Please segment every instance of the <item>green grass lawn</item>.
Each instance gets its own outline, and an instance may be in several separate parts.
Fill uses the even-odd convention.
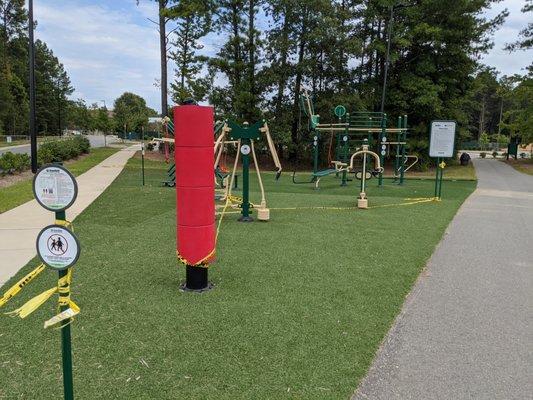
[[[29,179],[18,182],[10,186],[4,188],[0,188],[0,213],[7,211],[32,199],[33,198],[32,187],[32,181],[30,177]],[[79,159],[66,162],[65,164],[72,173],[76,176],[85,172],[105,159],[119,150],[115,148],[96,148],[91,150],[90,154],[87,156]]]
[[[515,160],[511,158],[508,160],[501,160],[501,161],[506,163],[511,166],[518,171],[529,175],[533,175],[533,159],[521,159]]]
[[[351,207],[356,204],[357,182],[342,188],[334,177],[323,178],[318,192],[309,185],[292,185],[289,173],[274,183],[273,174],[265,174],[271,222],[237,223],[237,214],[225,215],[217,248],[217,261],[209,272],[215,288],[204,294],[181,293],[178,288],[184,277],[184,268],[177,265],[175,250],[175,190],[161,187],[165,165],[147,161],[147,185],[141,188],[140,161],[133,158],[114,184],[76,219],[75,228],[82,245],[82,254],[74,273],[73,298],[82,308],[81,314],[72,325],[73,336],[75,393],[77,399],[336,399],[348,399],[362,378],[412,286],[460,205],[476,186],[470,181],[445,182],[442,201],[362,210],[275,210],[279,208],[320,206]],[[44,331],[41,324],[55,313],[56,301],[51,301],[25,320],[0,317],[0,397],[52,399],[62,397],[60,339],[58,330]],[[386,187],[377,189],[375,178],[367,191],[371,207],[403,203],[405,198],[432,196],[433,181],[414,180],[401,187],[386,179]],[[4,308],[8,312],[56,282],[54,273],[47,271]],[[5,289],[36,265],[34,261],[5,285]],[[252,200],[259,201],[255,185]]]
[[[477,179],[474,166],[471,162],[467,166],[455,165],[448,165],[444,170],[443,180],[475,180]],[[427,171],[408,171],[406,174],[407,179],[411,178],[426,179],[435,179],[436,172],[434,168],[432,168]]]
[[[0,148],[7,147],[15,146],[29,143],[29,140],[15,140],[10,143],[3,141],[0,142]]]

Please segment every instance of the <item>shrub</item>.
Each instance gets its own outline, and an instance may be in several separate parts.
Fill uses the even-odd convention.
[[[37,158],[39,166],[46,164],[52,163],[54,158],[54,156],[50,148],[42,146],[38,149],[38,154]]]
[[[485,158],[486,157],[486,153],[484,152],[482,152],[479,154],[481,158]]]
[[[80,151],[80,154],[85,154],[89,153],[90,149],[90,144],[89,140],[85,137],[80,135],[76,136],[75,136],[73,140],[75,144],[76,144]]]
[[[0,169],[4,175],[6,173],[22,172],[30,167],[30,157],[26,154],[16,154],[9,152],[5,152],[0,158]]]
[[[523,152],[521,153],[520,154],[520,158],[525,159],[527,155],[527,154]]]
[[[498,152],[497,151],[493,151],[492,154],[493,158],[496,158],[498,156]]]
[[[59,141],[60,140],[45,142],[39,147],[38,156],[39,164],[43,164],[61,162],[77,157],[81,154],[88,153],[90,148],[90,144],[87,138],[79,136],[76,137]]]

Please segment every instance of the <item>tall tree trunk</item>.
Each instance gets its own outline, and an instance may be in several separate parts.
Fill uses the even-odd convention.
[[[232,32],[234,41],[233,46],[233,57],[234,61],[233,74],[233,87],[232,102],[233,108],[236,112],[238,118],[242,118],[242,113],[240,108],[236,107],[236,95],[240,92],[241,88],[241,58],[240,39],[239,12],[239,8],[237,3],[233,2],[231,5],[231,9],[232,17],[231,15]]]
[[[168,0],[159,0],[159,23],[160,45],[160,52],[161,74],[161,114],[164,118],[168,113],[168,86],[167,63],[166,23],[167,22],[166,18],[163,14]]]
[[[479,122],[479,126],[478,139],[479,141],[480,137],[484,130],[485,124],[485,109],[486,97],[487,96],[483,95],[481,104],[481,108]]]
[[[278,83],[278,87],[276,99],[275,104],[275,116],[277,117],[281,116],[283,100],[283,95],[285,90],[287,79],[287,63],[289,43],[288,42],[289,27],[289,23],[287,15],[287,10],[285,10],[285,14],[283,26],[282,31],[282,42],[280,58],[280,67]]]
[[[298,52],[298,62],[296,68],[296,75],[294,91],[294,95],[292,115],[291,140],[294,145],[299,144],[298,132],[300,87],[302,82],[302,65],[304,57],[306,45],[307,14],[307,9],[304,12],[302,23],[300,40]],[[296,148],[293,148],[290,153],[289,157],[291,161],[296,161],[297,155]]]
[[[249,76],[250,96],[250,100],[249,109],[247,110],[248,118],[250,118],[253,116],[256,105],[255,70],[255,30],[254,26],[255,12],[255,0],[249,0],[248,9],[249,7],[248,36],[249,40],[248,49],[249,64],[248,68]]]

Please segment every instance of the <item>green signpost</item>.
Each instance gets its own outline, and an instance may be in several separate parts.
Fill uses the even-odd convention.
[[[56,223],[45,227],[38,235],[36,243],[38,256],[45,265],[58,272],[59,281],[57,290],[59,295],[60,313],[68,313],[73,305],[70,299],[70,288],[69,275],[70,269],[78,260],[80,252],[80,245],[77,238],[71,230],[66,227],[70,225],[66,219],[66,214],[65,210],[73,204],[77,196],[78,190],[75,178],[68,170],[61,166],[55,165],[48,165],[41,168],[36,174],[33,181],[33,191],[38,203],[48,210],[54,211]],[[71,333],[71,319],[67,317],[61,321],[61,338],[64,398],[66,400],[74,400],[73,387]]]
[[[456,128],[456,121],[446,120],[436,120],[431,122],[430,135],[430,144],[429,153],[430,157],[437,159],[437,164],[434,195],[436,199],[441,199],[442,190],[443,174],[446,164],[444,161],[445,158],[452,158],[454,155],[454,151]]]
[[[261,129],[264,125],[265,121],[261,120],[250,126],[247,122],[242,127],[232,121],[228,121],[228,125],[230,128],[229,136],[231,140],[237,140],[239,143],[239,150],[242,156],[242,164],[243,196],[241,216],[238,221],[245,222],[252,222],[253,218],[250,215],[249,186],[249,177],[250,157],[252,142],[252,140],[258,140],[260,137]]]

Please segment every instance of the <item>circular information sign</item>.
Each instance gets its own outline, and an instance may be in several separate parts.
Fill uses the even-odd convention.
[[[35,198],[41,206],[50,211],[62,211],[70,207],[74,202],[77,196],[78,190],[77,184],[75,178],[68,170],[61,166],[53,165],[45,165],[35,175],[33,181],[33,190]]]
[[[334,110],[334,114],[339,118],[343,117],[346,113],[346,109],[344,106],[340,105],[337,105]]]
[[[243,155],[247,155],[250,154],[251,149],[250,146],[245,144],[241,146],[241,152]]]
[[[80,246],[78,240],[70,230],[60,225],[49,225],[42,230],[38,235],[36,243],[38,255],[44,264],[56,270],[62,270],[70,267],[75,264],[79,257],[80,253]]]

